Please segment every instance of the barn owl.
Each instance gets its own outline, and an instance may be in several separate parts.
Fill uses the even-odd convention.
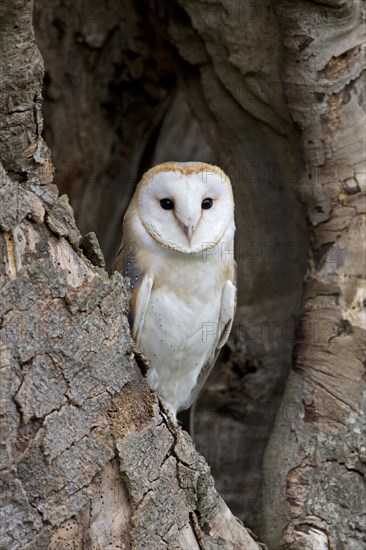
[[[233,254],[235,229],[233,196],[230,180],[218,167],[198,162],[179,163],[171,162],[156,166],[145,173],[138,185],[124,217],[122,244],[113,266],[131,281],[130,318],[132,337],[149,362],[147,381],[169,407],[175,419],[177,412],[190,406],[207,378],[220,350],[228,338],[234,317],[236,298],[235,263]]]

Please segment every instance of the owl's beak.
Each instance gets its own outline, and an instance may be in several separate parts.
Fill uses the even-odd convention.
[[[193,233],[197,225],[197,223],[192,223],[193,219],[193,216],[188,219],[185,217],[184,221],[182,220],[176,215],[177,222],[178,222],[187,238],[189,245],[191,245],[191,242],[193,237]],[[188,220],[188,224],[187,224],[183,222],[187,222]]]
[[[191,226],[183,225],[183,229],[186,236],[188,240],[189,244],[191,244],[192,236],[193,236],[194,226]]]

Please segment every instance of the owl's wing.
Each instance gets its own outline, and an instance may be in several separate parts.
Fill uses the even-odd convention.
[[[189,401],[186,405],[187,408],[193,403],[208,377],[208,376],[216,361],[221,349],[228,339],[231,329],[235,313],[236,305],[236,285],[231,281],[226,281],[222,294],[221,301],[221,307],[218,324],[218,332],[213,349],[199,375],[196,386],[194,387],[190,396]]]
[[[132,294],[131,307],[133,321],[131,325],[132,329],[132,337],[138,346],[145,319],[147,308],[150,301],[151,291],[153,284],[153,278],[146,273],[141,279],[141,281],[134,289]]]
[[[153,278],[148,274],[141,271],[136,256],[134,246],[122,246],[116,257],[113,268],[120,272],[124,277],[128,277],[130,281],[131,297],[130,301],[129,320],[132,336],[138,346],[142,330],[148,305],[150,300],[153,283]]]

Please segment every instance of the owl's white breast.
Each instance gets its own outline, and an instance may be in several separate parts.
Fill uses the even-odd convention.
[[[216,335],[213,329],[218,323],[220,313],[222,290],[225,283],[225,267],[219,258],[212,258],[204,262],[202,257],[195,255],[178,255],[160,248],[149,260],[150,269],[154,272],[154,283],[140,339],[140,346],[145,355],[149,358],[150,366],[147,378],[150,385],[170,404],[174,413],[185,406],[196,383],[199,373],[213,352],[216,342]]]

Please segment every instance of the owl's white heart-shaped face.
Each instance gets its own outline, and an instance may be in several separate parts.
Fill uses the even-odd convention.
[[[150,170],[145,174],[136,191],[139,216],[143,225],[152,238],[164,247],[185,253],[196,253],[214,247],[223,237],[230,226],[234,227],[234,202],[230,181],[220,168],[203,163],[165,163]]]

